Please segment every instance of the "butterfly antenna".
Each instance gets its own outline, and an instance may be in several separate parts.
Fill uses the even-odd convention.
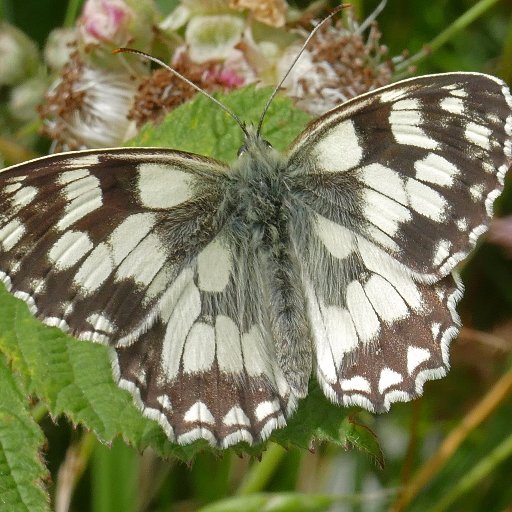
[[[113,50],[113,54],[122,53],[128,53],[140,56],[158,64],[172,73],[194,89],[205,96],[218,106],[235,120],[242,130],[247,138],[249,135],[244,123],[241,120],[233,111],[210,94],[161,60],[144,52],[131,48],[121,47]]]
[[[336,8],[327,16],[316,25],[307,38],[296,56],[277,86],[275,87],[266,104],[260,117],[257,129],[257,135],[260,134],[264,118],[272,101],[293,68],[301,56],[309,43],[319,29],[329,20],[343,9],[350,7],[350,4],[342,4]]]

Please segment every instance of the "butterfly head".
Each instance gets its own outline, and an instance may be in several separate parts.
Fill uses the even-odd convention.
[[[258,131],[252,126],[245,126],[245,131],[244,129],[245,136],[243,145],[239,148],[238,153],[238,157],[242,157],[244,155],[253,156],[260,155],[272,152],[275,152],[272,145],[266,140],[262,138]]]

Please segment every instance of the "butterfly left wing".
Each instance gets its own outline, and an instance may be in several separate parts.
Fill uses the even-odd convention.
[[[32,313],[48,325],[55,326],[81,339],[104,343],[111,347],[114,376],[119,385],[131,391],[144,414],[160,423],[170,439],[185,444],[200,438],[223,448],[241,441],[252,443],[266,438],[274,428],[285,425],[285,418],[295,407],[295,399],[277,363],[271,338],[266,328],[264,314],[252,304],[250,296],[261,292],[254,289],[255,273],[261,272],[261,264],[232,245],[222,230],[230,209],[224,204],[229,179],[225,165],[201,156],[167,150],[138,148],[98,150],[56,155],[18,165],[0,172],[0,267],[2,280],[14,295],[26,301]]]
[[[317,359],[317,374],[326,395],[339,403],[361,405],[371,410],[387,410],[392,401],[409,399],[421,393],[424,381],[444,375],[448,366],[448,344],[458,331],[458,317],[454,309],[463,287],[449,274],[471,249],[488,224],[494,200],[501,191],[505,174],[511,162],[512,100],[506,84],[492,77],[469,73],[451,73],[408,79],[361,96],[331,111],[307,127],[290,150],[289,171],[296,174],[289,182],[302,225],[292,222],[292,238],[302,270]]]

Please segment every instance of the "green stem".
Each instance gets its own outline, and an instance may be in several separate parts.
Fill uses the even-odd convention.
[[[266,485],[276,470],[287,451],[279,445],[274,443],[269,443],[267,450],[262,457],[261,461],[254,463],[241,483],[237,492],[238,495],[245,495],[258,492],[265,488]]]
[[[500,0],[481,0],[469,9],[438,35],[423,47],[419,52],[407,59],[397,64],[395,68],[397,72],[404,71],[408,69],[411,65],[416,63],[440,48],[453,37],[483,14]]]
[[[433,507],[431,508],[431,512],[442,512],[446,510],[462,495],[474,487],[503,461],[512,455],[512,434],[502,442],[488,455],[482,459],[452,487],[449,493],[444,495],[442,499]]]
[[[78,16],[78,12],[79,12],[82,6],[83,0],[69,0],[63,24],[64,27],[68,28],[73,27]]]

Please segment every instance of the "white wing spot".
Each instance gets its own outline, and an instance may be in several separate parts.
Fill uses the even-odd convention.
[[[193,423],[194,422],[198,422],[214,425],[216,420],[204,402],[198,401],[190,407],[188,411],[184,414],[184,421]]]
[[[318,163],[319,167],[328,172],[342,172],[352,168],[358,165],[363,155],[362,147],[359,143],[353,122],[350,120],[345,120],[328,131],[321,139],[315,149],[315,157]]]
[[[353,281],[347,286],[346,295],[346,303],[356,330],[359,336],[360,340],[364,343],[368,342],[375,338],[379,331],[380,325],[379,321],[359,281]]]
[[[64,172],[58,175],[57,180],[56,180],[58,184],[65,185],[71,182],[90,176],[90,172],[85,167],[80,169],[76,169]],[[75,164],[75,160],[71,159],[71,163]],[[64,161],[61,163],[65,165],[66,161]]]
[[[76,231],[67,231],[59,238],[51,248],[48,254],[49,260],[60,270],[65,270],[71,267],[92,250],[93,244],[86,232]]]
[[[461,218],[457,220],[456,221],[456,225],[459,231],[463,232],[467,231],[469,225],[468,224],[468,220],[465,218]]]
[[[28,186],[20,189],[12,196],[11,200],[13,204],[13,210],[17,212],[32,202],[36,195],[38,191],[35,187]]]
[[[356,376],[349,379],[345,379],[341,381],[340,386],[343,391],[360,391],[370,393],[371,391],[371,386],[369,381],[365,378],[361,376]]]
[[[434,254],[433,261],[434,266],[439,267],[450,255],[450,251],[452,247],[452,243],[450,240],[442,239],[437,242]]]
[[[8,223],[0,229],[0,240],[2,247],[5,251],[10,251],[21,239],[26,232],[26,229],[19,219],[13,219]]]
[[[482,199],[484,192],[484,185],[482,184],[473,184],[469,189],[470,194],[473,200],[476,202],[480,201]]]
[[[215,334],[213,326],[207,324],[202,322],[197,322],[192,327],[186,339],[183,357],[183,371],[186,373],[194,373],[209,370],[213,364],[215,356]]]
[[[407,195],[404,189],[404,184],[398,172],[381,164],[374,163],[360,169],[362,181],[374,190],[403,205],[407,205],[408,200]]]
[[[274,401],[266,401],[259,403],[255,410],[255,415],[258,421],[262,421],[267,417],[274,414],[280,410],[280,406],[279,402],[276,398]]]
[[[78,270],[74,278],[74,282],[83,288],[86,292],[91,293],[98,289],[113,271],[113,264],[109,249],[105,243],[101,243],[91,252]]]
[[[99,180],[95,177],[88,174],[84,177],[68,183],[64,186],[61,192],[66,200],[68,201],[65,207],[64,215],[57,224],[58,230],[64,230],[91,212],[102,206],[102,193]],[[79,171],[67,171],[70,173]]]
[[[408,308],[403,299],[391,284],[381,276],[373,274],[364,287],[364,290],[373,307],[381,319],[386,322],[392,322],[407,317],[409,313]]]
[[[240,333],[238,328],[231,318],[224,315],[220,315],[216,317],[215,329],[215,333],[217,344],[217,360],[220,370],[229,373],[240,374],[244,368],[241,346]]]
[[[453,164],[440,155],[433,153],[429,153],[424,159],[416,161],[414,165],[416,172],[416,178],[421,181],[443,186],[448,187],[453,185],[454,179],[459,173],[459,169]]]
[[[378,387],[379,391],[381,394],[386,390],[393,386],[402,382],[403,378],[401,374],[386,367],[381,370]]]
[[[472,122],[468,122],[467,126],[466,124],[465,136],[469,141],[484,149],[489,150],[491,147],[491,143],[490,136],[492,135],[492,131],[489,127]]]
[[[148,286],[155,276],[160,270],[166,261],[168,254],[162,245],[161,241],[157,234],[151,233],[143,238],[140,242],[127,256],[118,267],[115,276],[116,280],[122,280],[128,278],[133,278],[136,282]]]
[[[368,188],[364,192],[364,199],[365,215],[369,222],[381,230],[391,238],[399,230],[400,224],[411,220],[411,214],[408,208],[398,203],[394,200],[378,192]]]
[[[441,194],[436,191],[425,184],[413,178],[408,178],[406,184],[406,189],[409,196],[409,201],[411,206],[416,212],[435,221],[440,222],[444,220],[445,216],[445,212],[447,205],[446,201]]]
[[[220,292],[224,290],[228,283],[232,270],[232,260],[230,251],[219,239],[213,239],[199,254],[197,258],[198,286],[202,291],[213,292]]]
[[[416,368],[429,359],[431,355],[429,350],[422,348],[413,346],[409,346],[407,354],[407,364],[408,374],[412,375]]]
[[[164,409],[168,411],[172,411],[172,404],[168,396],[166,395],[159,395],[161,396],[157,396],[157,400]]]
[[[10,194],[14,193],[15,192],[22,187],[22,184],[18,182],[14,182],[16,183],[13,183],[4,187],[3,190],[5,193]]]
[[[157,163],[143,163],[138,166],[138,184],[141,204],[148,208],[161,208],[165,209],[174,207],[192,198],[193,196],[193,176],[186,172],[171,166]]]
[[[396,141],[401,144],[412,145],[427,149],[436,149],[438,145],[437,141],[427,136],[421,127],[422,119],[419,101],[415,99],[400,100],[393,104],[390,112],[389,119],[391,130]]]
[[[115,324],[108,318],[104,314],[100,313],[93,313],[86,318],[87,322],[92,325],[95,331],[101,331],[105,332],[109,334],[115,330]]]
[[[223,418],[223,423],[227,426],[232,426],[239,425],[250,426],[251,424],[249,419],[242,408],[239,406],[233,406],[229,411]]]
[[[341,259],[345,258],[351,254],[355,248],[355,238],[353,232],[343,226],[315,213],[316,224],[315,229],[318,236],[331,255],[336,258]]]
[[[149,213],[136,213],[128,216],[113,230],[108,240],[112,253],[113,261],[116,266],[120,265],[129,253],[130,254],[141,241],[151,231],[155,224],[156,220],[155,214]]]
[[[453,114],[459,115],[463,115],[464,111],[464,104],[463,100],[459,97],[455,96],[451,96],[445,98],[440,101],[440,107],[444,110]]]
[[[201,312],[201,304],[200,293],[193,281],[193,276],[191,272],[183,271],[179,278],[173,284],[169,297],[165,298],[167,302],[163,309],[171,313],[168,321],[161,354],[161,364],[164,375],[168,381],[174,379],[178,374],[183,351],[187,337],[197,319]],[[165,322],[166,318],[161,318]]]

